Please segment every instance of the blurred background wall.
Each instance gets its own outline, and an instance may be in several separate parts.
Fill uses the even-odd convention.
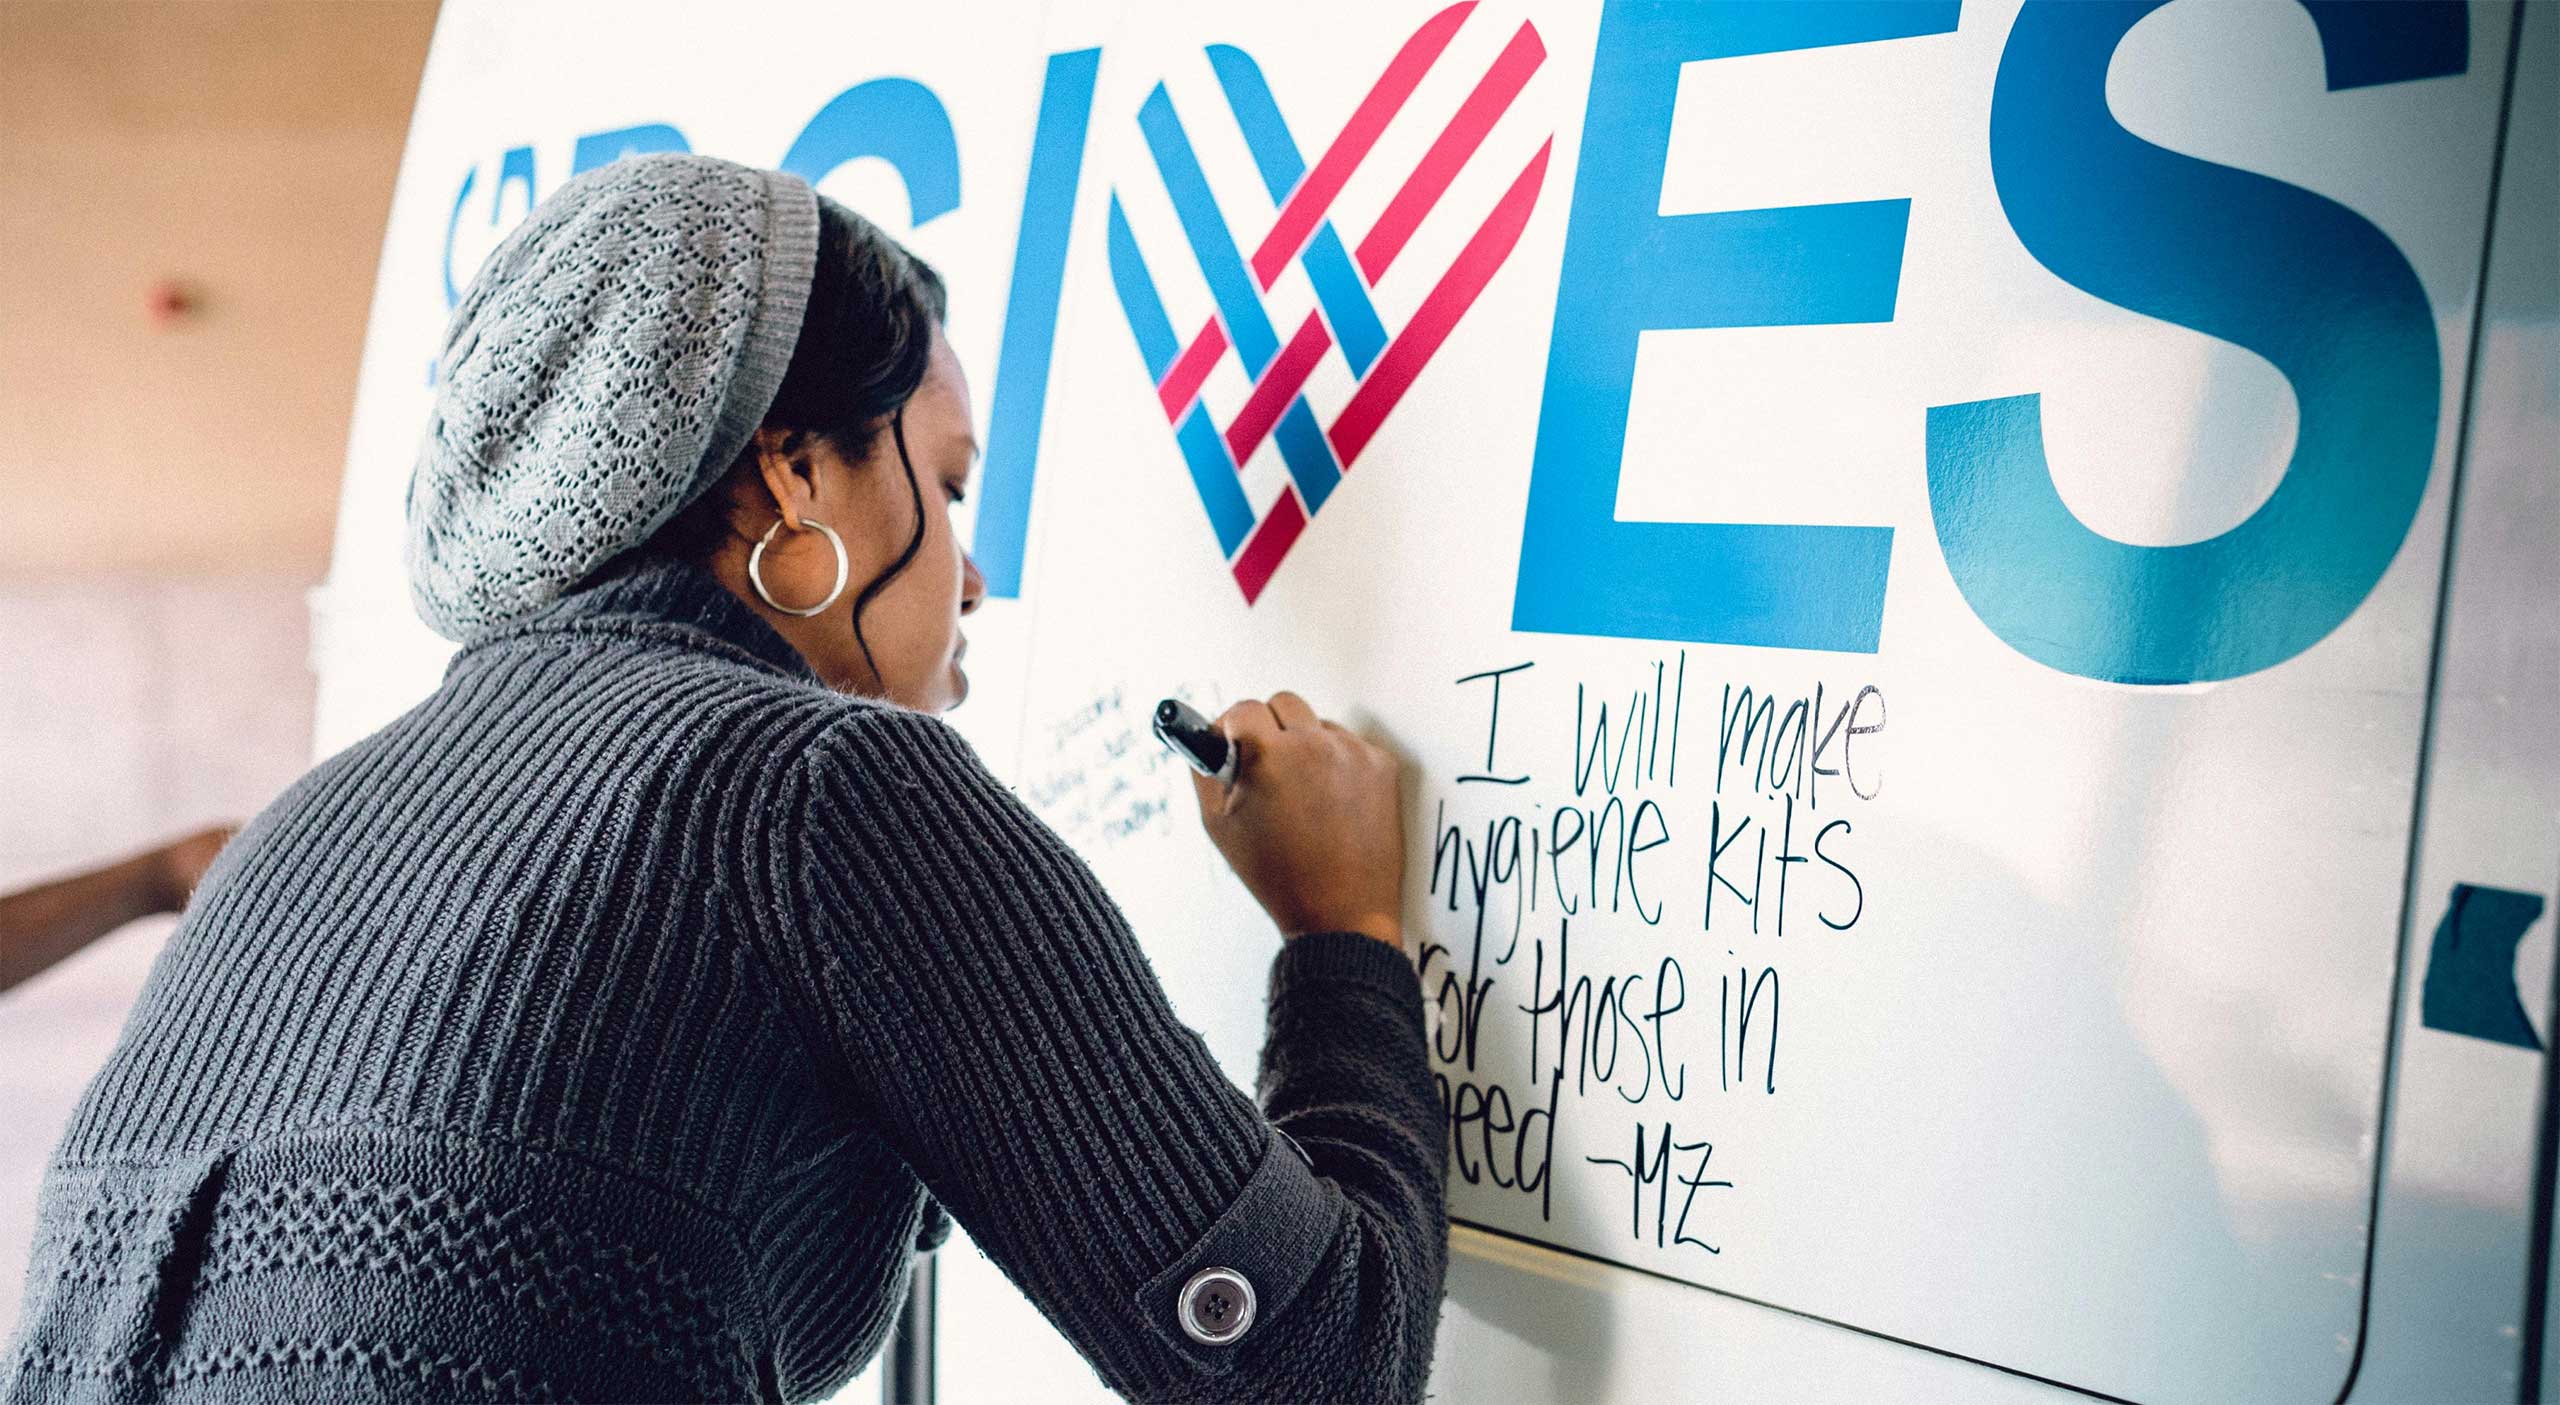
[[[0,891],[144,847],[203,823],[251,815],[307,764],[313,691],[304,594],[325,572],[361,343],[393,181],[436,10],[434,0],[0,0]],[[0,998],[0,1341],[14,1327],[40,1169],[85,1081],[100,1063],[174,918],[136,924]]]

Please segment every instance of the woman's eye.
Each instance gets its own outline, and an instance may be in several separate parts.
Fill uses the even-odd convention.
[[[950,503],[956,505],[964,501],[966,497],[965,491],[959,484],[946,481],[945,486]]]

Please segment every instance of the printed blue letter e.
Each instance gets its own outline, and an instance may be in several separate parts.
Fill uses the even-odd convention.
[[[1513,626],[1522,630],[1859,652],[1877,649],[1893,533],[1884,527],[1617,521],[1616,501],[1639,339],[1645,330],[1883,322],[1893,319],[1910,202],[1893,200],[1675,215],[1658,214],[1680,68],[1687,62],[1944,33],[1956,27],[1957,3],[1653,3],[1611,0],[1603,12],[1567,231],[1517,579]]]

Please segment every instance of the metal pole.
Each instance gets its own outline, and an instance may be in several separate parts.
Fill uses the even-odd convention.
[[[916,1255],[909,1291],[887,1349],[882,1386],[883,1405],[934,1405],[936,1254],[929,1252]]]

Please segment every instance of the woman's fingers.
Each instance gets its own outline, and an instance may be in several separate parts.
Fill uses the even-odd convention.
[[[1229,707],[1217,720],[1218,728],[1233,742],[1243,742],[1250,746],[1256,743],[1266,743],[1281,730],[1279,722],[1271,706],[1259,700],[1247,700]]]
[[[1281,691],[1270,697],[1268,708],[1284,729],[1305,729],[1317,727],[1319,721],[1318,713],[1302,698],[1293,692]]]
[[[1240,749],[1238,782],[1221,796],[1213,782],[1196,785],[1208,835],[1286,936],[1318,931],[1357,931],[1401,946],[1399,915],[1405,854],[1398,766],[1391,755],[1349,729],[1322,718],[1296,693],[1280,692],[1263,701],[1240,702],[1220,719],[1226,734]]]

